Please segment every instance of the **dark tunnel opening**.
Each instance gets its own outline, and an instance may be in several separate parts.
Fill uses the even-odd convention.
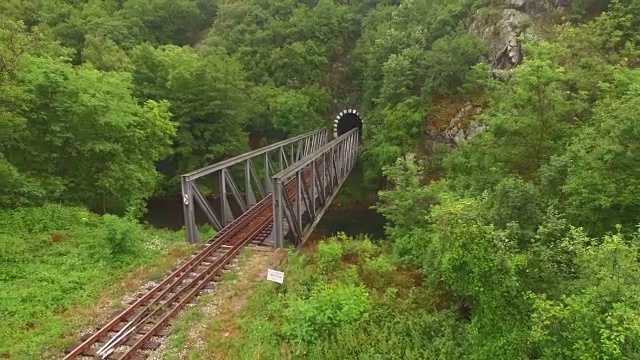
[[[350,109],[343,112],[339,115],[337,117],[334,124],[334,134],[336,138],[355,128],[359,128],[359,136],[362,140],[362,131],[363,123],[359,113],[355,110]]]

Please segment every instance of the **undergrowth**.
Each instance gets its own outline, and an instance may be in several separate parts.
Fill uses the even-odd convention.
[[[181,246],[171,244],[184,241],[183,235],[167,231],[145,228],[130,220],[108,215],[100,217],[84,209],[54,205],[47,205],[42,207],[0,212],[0,319],[0,358],[25,359],[41,358],[43,351],[60,353],[75,337],[73,331],[78,325],[86,323],[88,319],[79,319],[78,310],[91,307],[109,288],[126,274],[142,266],[154,268],[171,266],[167,262],[169,250],[174,251]]]
[[[236,320],[240,330],[231,337],[208,336],[207,352],[214,358],[241,359],[274,359],[295,358],[318,359],[420,359],[437,357],[454,358],[460,346],[452,341],[452,334],[440,334],[442,328],[455,329],[451,324],[444,326],[448,318],[434,310],[435,297],[423,288],[419,273],[400,265],[384,245],[374,244],[368,239],[352,239],[340,234],[319,244],[317,251],[303,254],[290,254],[287,263],[281,270],[285,272],[285,280],[283,285],[264,281],[260,283]]]

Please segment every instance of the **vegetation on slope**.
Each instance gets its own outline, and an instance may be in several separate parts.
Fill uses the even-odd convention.
[[[196,359],[207,353],[230,359],[268,358],[357,359],[383,358],[400,359],[451,358],[480,359],[545,358],[564,359],[587,358],[634,358],[639,351],[637,318],[639,266],[636,257],[638,236],[626,238],[618,234],[600,239],[589,238],[552,214],[536,235],[537,243],[525,252],[519,252],[516,234],[483,224],[478,202],[450,202],[434,207],[430,229],[414,232],[415,239],[431,239],[421,244],[420,257],[423,275],[405,266],[388,245],[375,244],[367,239],[349,239],[342,235],[320,242],[316,251],[291,255],[282,270],[286,273],[284,285],[263,282],[257,285],[251,298],[235,321],[221,329],[215,320],[204,322],[210,335],[234,329],[231,337],[209,336],[206,349],[193,355]],[[563,242],[557,244],[557,236],[564,236]]]
[[[265,358],[300,358],[321,359],[374,358],[381,355],[391,358],[424,359],[433,354],[431,343],[438,337],[433,326],[440,316],[432,311],[436,299],[421,290],[421,276],[398,265],[394,260],[388,248],[374,244],[366,238],[352,239],[339,235],[318,244],[318,250],[301,254],[290,254],[284,267],[285,281],[283,285],[266,282],[257,285],[251,298],[240,313],[225,329],[234,329],[234,336],[226,338],[212,336],[207,339],[207,348],[202,352],[229,359]],[[207,334],[218,333],[219,324],[213,321],[207,323]]]
[[[275,296],[273,312],[282,311],[286,317],[247,321],[247,336],[228,346],[265,346],[265,354],[278,356],[283,339],[292,353],[304,356],[432,356],[478,358],[635,358],[640,353],[637,245],[640,208],[639,58],[640,3],[636,0],[576,0],[567,12],[548,11],[525,37],[525,60],[505,77],[493,78],[486,43],[468,31],[472,17],[496,17],[506,5],[503,1],[475,0],[353,0],[349,2],[277,0],[106,0],[11,0],[0,2],[0,232],[3,261],[0,279],[4,292],[0,301],[7,323],[35,339],[24,346],[11,341],[3,353],[33,356],[52,338],[67,332],[58,313],[94,299],[98,285],[113,282],[136,264],[152,261],[145,257],[115,256],[107,250],[141,249],[153,232],[111,215],[98,217],[83,209],[139,218],[150,195],[175,192],[179,174],[247,150],[247,134],[271,141],[321,126],[336,106],[359,104],[366,115],[364,165],[368,182],[388,185],[381,195],[380,211],[389,219],[389,248],[383,251],[368,243],[330,242],[321,246],[318,254],[292,259],[291,270],[300,271],[279,290],[267,284],[261,297]],[[487,125],[486,130],[454,150],[438,145],[427,160],[420,155],[427,129],[438,131],[466,101],[480,105],[482,113],[475,119]],[[424,284],[404,282],[406,266],[424,273]],[[370,272],[402,291],[390,293],[367,277]],[[36,293],[31,312],[13,297]],[[342,257],[355,250],[371,256],[351,260]],[[262,342],[248,335],[268,329]],[[87,279],[102,268],[94,285]],[[564,17],[572,22],[558,25],[553,22]],[[43,262],[27,262],[31,255]],[[3,336],[15,336],[4,327]]]
[[[98,299],[114,288],[112,284],[134,270],[149,269],[150,275],[157,277],[174,265],[176,257],[187,253],[182,235],[160,230],[144,228],[132,221],[109,215],[100,217],[84,209],[54,205],[47,205],[43,207],[0,212],[0,309],[0,356],[10,358],[41,358],[41,353],[46,350],[58,356],[63,347],[77,340],[75,333],[78,326],[86,326],[86,315]]]
[[[241,323],[244,331],[236,338],[214,346],[240,358],[301,356],[305,358],[636,358],[640,352],[639,262],[638,1],[612,1],[607,11],[584,24],[556,26],[546,40],[525,39],[525,61],[506,78],[492,80],[489,67],[481,63],[471,67],[482,52],[463,31],[438,37],[429,23],[450,19],[453,28],[462,29],[470,4],[404,2],[396,8],[371,12],[378,21],[365,22],[364,39],[368,46],[360,48],[371,67],[363,85],[367,112],[367,162],[371,171],[380,166],[392,187],[382,192],[379,210],[391,221],[387,231],[394,255],[385,257],[390,269],[408,264],[423,273],[425,283],[414,287],[420,308],[408,319],[402,294],[379,300],[378,290],[362,277],[366,259],[349,266],[326,258],[341,259],[345,247],[332,241],[320,244],[317,254],[293,260],[284,270],[291,274],[286,285],[265,284],[253,304],[271,304],[266,311],[249,306]],[[484,132],[454,151],[445,151],[426,161],[414,155],[423,126],[430,119],[429,103],[438,96],[480,97],[487,106],[478,119],[489,126]],[[446,57],[447,60],[468,59],[457,66],[455,60],[438,63],[433,56],[464,49],[473,53]],[[438,84],[438,76],[449,74],[442,67],[451,64],[451,75]],[[380,30],[367,34],[366,23]],[[393,284],[394,277],[387,273],[382,278]]]

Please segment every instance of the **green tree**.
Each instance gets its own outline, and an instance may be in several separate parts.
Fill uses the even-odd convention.
[[[135,87],[134,92],[139,99],[166,100],[170,102],[170,110],[173,115],[172,119],[179,124],[175,146],[175,154],[164,166],[166,175],[175,180],[178,175],[221,160],[226,157],[246,151],[246,135],[243,130],[248,112],[246,97],[247,91],[243,72],[236,62],[217,52],[199,53],[189,47],[163,46],[157,49],[146,45],[136,48],[132,55],[134,65],[133,76]]]
[[[256,136],[269,138],[273,140],[296,135],[323,127],[323,120],[319,115],[320,110],[314,102],[314,98],[302,92],[290,90],[281,87],[265,86],[259,86],[252,89],[253,101],[250,118],[247,127],[250,132]]]
[[[613,231],[616,224],[620,224],[628,229],[640,222],[640,122],[637,115],[640,110],[640,72],[633,70],[620,73],[620,81],[608,91],[614,93],[600,102],[596,108],[593,125],[586,127],[576,136],[568,150],[563,163],[567,168],[558,170],[566,173],[567,177],[566,183],[561,187],[566,203],[567,213],[573,223],[583,226],[594,234],[602,234],[607,231]]]
[[[638,248],[637,241],[632,243],[619,235],[605,237],[602,243],[594,245],[592,240],[581,235],[564,245],[574,253],[577,272],[576,278],[567,284],[568,294],[557,300],[549,299],[542,295],[536,296],[532,320],[531,341],[533,350],[541,357],[559,359],[593,358],[622,359],[636,359],[640,350],[640,326],[637,321],[640,316],[640,300],[639,295],[640,275],[640,265],[637,259]]]
[[[154,163],[169,154],[171,139],[175,132],[175,126],[169,121],[168,104],[149,102],[140,108],[130,94],[132,85],[129,74],[115,73],[103,73],[87,67],[74,68],[70,65],[50,59],[26,56],[23,60],[22,68],[18,75],[19,82],[25,85],[30,91],[31,102],[25,115],[28,130],[19,143],[6,149],[7,159],[21,170],[39,179],[45,188],[50,200],[63,200],[80,203],[105,211],[110,210],[123,211],[129,206],[132,210],[141,209],[141,202],[152,194],[158,179]]]
[[[84,49],[82,51],[82,61],[93,64],[98,70],[109,71],[125,71],[130,69],[131,63],[126,53],[113,41],[107,38],[97,36],[87,35]]]

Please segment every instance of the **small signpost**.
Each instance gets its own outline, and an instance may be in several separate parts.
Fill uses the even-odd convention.
[[[271,269],[268,269],[267,276],[267,280],[275,282],[282,284],[284,280],[284,272],[279,271]]]

